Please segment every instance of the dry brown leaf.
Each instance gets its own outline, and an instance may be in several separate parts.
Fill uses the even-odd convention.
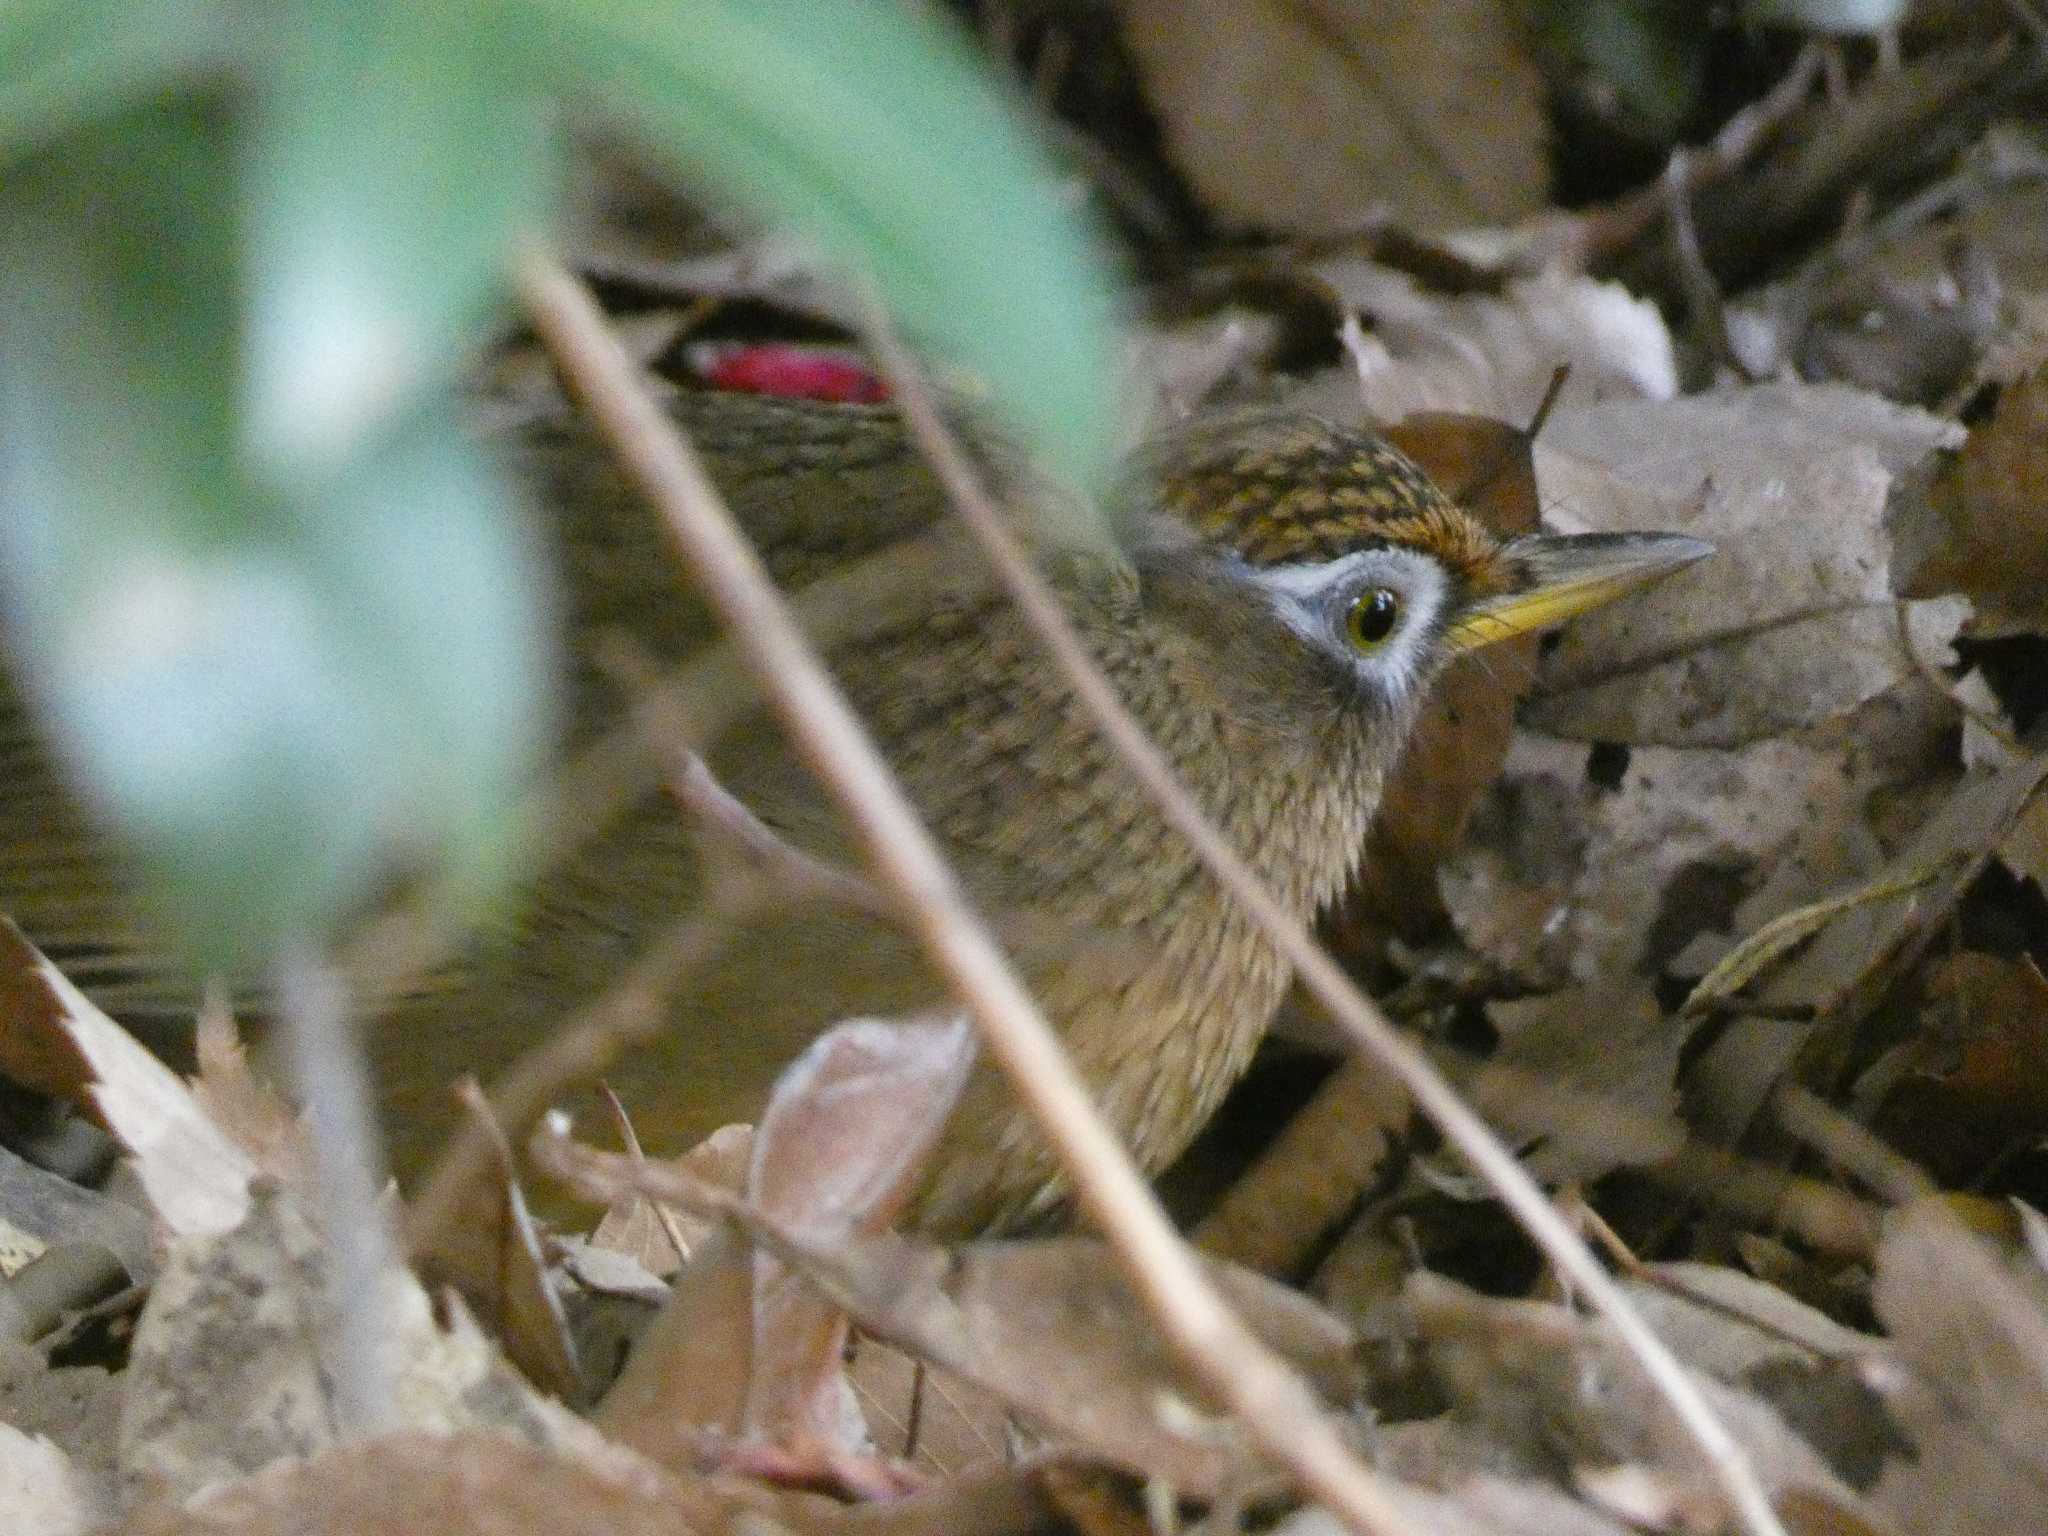
[[[859,1337],[847,1375],[878,1447],[884,1455],[906,1459],[920,1469],[951,1479],[966,1469],[1001,1465],[1011,1458],[1011,1418],[1005,1406],[988,1392],[872,1338]]]
[[[1090,1238],[976,1243],[951,1251],[918,1239],[887,1235],[827,1249],[806,1244],[784,1250],[810,1280],[848,1310],[864,1330],[971,1382],[1085,1451],[1143,1476],[1163,1478],[1183,1494],[1204,1499],[1236,1486],[1259,1464],[1243,1434],[1218,1417],[1214,1397],[1180,1365],[1104,1244]],[[1211,1262],[1208,1271],[1248,1326],[1334,1398],[1347,1401],[1358,1390],[1349,1329],[1303,1295],[1240,1269]]]
[[[2004,387],[1990,419],[1971,429],[1967,443],[1935,471],[1924,501],[1905,501],[1894,518],[1894,537],[1916,557],[1901,590],[1914,597],[1956,592],[1970,596],[1978,615],[1974,630],[1993,633],[2048,632],[2048,370],[2038,370]]]
[[[435,1268],[457,1285],[485,1325],[502,1341],[510,1358],[537,1385],[571,1403],[582,1403],[588,1384],[572,1338],[557,1276],[553,1273],[519,1179],[515,1160],[480,1088],[472,1078],[457,1087],[466,1112],[480,1123],[495,1158],[493,1194],[497,1197],[488,1219],[462,1223],[437,1250]]]
[[[256,1167],[254,1159],[215,1124],[190,1088],[80,992],[6,919],[0,916],[0,1005],[6,1008],[4,1036],[14,1043],[4,1064],[9,1074],[40,1086],[70,1093],[92,1108],[129,1153],[157,1217],[176,1235],[218,1234],[236,1227],[247,1210],[247,1184]]]
[[[573,1456],[489,1434],[471,1432],[444,1438],[399,1434],[347,1447],[220,1487],[184,1510],[162,1505],[144,1510],[120,1527],[121,1536],[412,1536],[424,1527],[453,1536],[679,1536],[754,1528],[765,1532],[787,1530],[777,1516],[791,1517],[797,1529],[817,1529],[826,1502],[728,1482],[677,1478],[617,1451]]]
[[[1473,1102],[1499,1130],[1525,1146],[1523,1164],[1546,1183],[1591,1182],[1618,1167],[1651,1165],[1677,1154],[1684,1146],[1684,1130],[1676,1118],[1678,1058],[1693,1026],[1663,1013],[1647,985],[1621,983],[1488,1004],[1487,1015],[1502,1037],[1498,1050],[1465,1086]]]
[[[1941,962],[1929,979],[1921,1037],[1907,1047],[1916,1070],[1904,1075],[1873,1116],[1872,1127],[1891,1147],[1920,1164],[1942,1185],[1966,1185],[2009,1148],[2048,1133],[2048,983],[2029,957],[2011,958],[1965,951]]]
[[[677,1254],[670,1219],[689,1251],[708,1236],[713,1226],[703,1218],[682,1212],[669,1212],[665,1221],[651,1201],[635,1196],[609,1208],[590,1238],[591,1248],[618,1252],[635,1261],[646,1272],[663,1279],[674,1276],[689,1253]],[[684,1172],[736,1193],[743,1193],[746,1171],[752,1160],[753,1126],[735,1123],[720,1128],[673,1162]]]
[[[740,1236],[716,1229],[694,1248],[691,1260],[676,1276],[665,1304],[639,1337],[621,1373],[595,1411],[594,1420],[608,1436],[663,1465],[688,1466],[698,1458],[701,1429],[736,1435],[742,1425],[752,1371],[754,1270],[752,1250]]]
[[[1243,1435],[1215,1417],[1214,1400],[1189,1378],[1103,1244],[1088,1239],[974,1244],[953,1252],[926,1240],[893,1235],[821,1241],[813,1230],[789,1226],[724,1193],[673,1178],[663,1181],[650,1166],[569,1143],[558,1124],[535,1136],[534,1159],[583,1193],[610,1200],[629,1188],[723,1214],[852,1316],[865,1332],[971,1381],[1089,1452],[1201,1498],[1244,1485],[1242,1478],[1258,1466]],[[1343,1401],[1358,1391],[1350,1330],[1305,1297],[1239,1268],[1211,1263],[1211,1277],[1255,1334]]]
[[[1923,1202],[1893,1214],[1877,1256],[1872,1298],[1877,1315],[1914,1371],[1883,1378],[1890,1409],[1913,1452],[1890,1459],[1870,1498],[1902,1530],[1958,1536],[1998,1536],[2039,1526],[2035,1516],[2048,1506],[2048,1280],[2029,1265],[2006,1265],[1934,1202]]]
[[[305,1172],[311,1161],[305,1126],[270,1084],[254,1076],[224,996],[217,991],[210,993],[200,1010],[196,1035],[197,1076],[191,1082],[193,1099],[200,1110],[217,1128],[248,1154],[258,1170],[303,1187]]]
[[[1885,509],[1895,479],[1956,437],[1952,424],[1838,386],[1772,385],[1723,390],[1668,402],[1612,401],[1588,408],[1560,407],[1538,448],[1538,470],[1547,488],[1555,484],[1549,453],[1570,454],[1605,466],[1616,480],[1660,502],[1649,524],[1695,534],[1718,544],[1715,558],[1567,627],[1549,652],[1527,718],[1540,730],[1578,740],[1732,747],[1815,726],[1845,713],[1917,673],[1899,638]],[[1915,650],[1936,662],[1963,615],[1960,603],[1950,599],[1915,607]],[[1588,499],[1558,511],[1559,526],[1608,529],[1609,503]]]
[[[1841,751],[1800,740],[1764,741],[1736,752],[1638,747],[1617,759],[1619,779],[1607,777],[1597,751],[1524,733],[1511,746],[1507,771],[1481,803],[1466,847],[1446,862],[1440,882],[1458,932],[1468,945],[1535,992],[1653,977],[1684,960],[1703,971],[1712,959],[1688,948],[1699,934],[1721,928],[1750,889],[1782,878],[1786,899],[1805,898],[1813,885],[1864,873],[1882,857],[1862,819],[1865,796],[1901,771],[1901,764],[1882,756],[1845,774]]]
[[[1697,1530],[1720,1530],[1726,1513],[1718,1483],[1693,1440],[1607,1325],[1549,1303],[1487,1298],[1432,1274],[1411,1276],[1406,1295],[1427,1363],[1460,1414],[1483,1426],[1534,1464],[1562,1456],[1579,1490],[1614,1513],[1637,1523]],[[1809,1492],[1854,1511],[1858,1500],[1811,1448],[1754,1395],[1695,1372],[1694,1383],[1740,1446],[1771,1496]]]
[[[1288,232],[1332,234],[1385,215],[1421,231],[1515,220],[1540,208],[1548,176],[1542,78],[1520,44],[1514,12],[1497,0],[1118,0],[1117,8],[1174,161],[1207,201],[1228,219]]]
[[[1415,1529],[1433,1536],[1631,1536],[1637,1529],[1595,1509],[1550,1484],[1483,1472],[1463,1478],[1447,1492],[1399,1485],[1388,1488],[1390,1500]],[[1276,1527],[1272,1536],[1344,1536],[1351,1529],[1329,1511],[1318,1506],[1300,1511]]]
[[[822,1241],[885,1230],[903,1208],[965,1085],[979,1038],[965,1014],[943,1020],[919,1022],[854,1021],[837,1026],[804,1052],[779,1079],[754,1135],[747,1187],[750,1203],[769,1216]],[[775,1259],[756,1257],[753,1308],[754,1345],[745,1426],[769,1434],[810,1431],[827,1440],[843,1417],[839,1363],[845,1340],[845,1320]]]
[[[707,1426],[840,1443],[846,1435],[846,1397],[838,1366],[846,1332],[844,1315],[768,1254],[750,1254],[731,1233],[713,1232],[679,1275],[671,1301],[648,1331],[599,1411],[607,1432],[664,1464],[680,1464],[695,1454],[694,1428]],[[940,1022],[852,1020],[822,1035],[780,1078],[751,1140],[745,1193],[765,1219],[824,1244],[884,1228],[899,1213],[967,1078],[977,1038],[964,1014]],[[705,1184],[704,1168],[681,1166],[668,1171]]]
[[[1901,894],[1850,909],[1755,990],[1757,1002],[1776,1016],[1741,1016],[1690,1066],[1684,1085],[1688,1121],[1709,1138],[1731,1146],[1740,1140],[1777,1082],[1797,1064],[1810,1081],[1830,1081],[1847,1041],[1896,976],[1916,959],[2010,829],[2020,810],[2048,774],[2048,753],[2036,752],[2019,757],[2001,771],[1969,775],[1885,867],[1885,873]],[[1915,879],[1921,871],[1934,871],[1929,880]]]
[[[1999,847],[2000,860],[2015,874],[2033,881],[2044,893],[2048,893],[2048,793],[2036,796],[2015,820],[2013,827]]]

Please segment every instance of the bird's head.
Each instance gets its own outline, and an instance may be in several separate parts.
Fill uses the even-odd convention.
[[[1180,431],[1155,446],[1145,464],[1152,505],[1172,530],[1166,541],[1213,564],[1325,665],[1318,670],[1379,708],[1399,711],[1451,657],[1563,621],[1711,554],[1705,542],[1676,534],[1530,535],[1502,540],[1451,500],[1414,462],[1377,436],[1296,414],[1258,413],[1235,416]]]

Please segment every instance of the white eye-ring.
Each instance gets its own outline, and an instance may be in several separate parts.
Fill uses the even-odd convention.
[[[1404,695],[1425,672],[1424,653],[1448,594],[1448,578],[1439,563],[1419,551],[1392,546],[1355,551],[1326,562],[1279,566],[1247,571],[1248,578],[1264,589],[1279,618],[1302,639],[1341,658],[1383,694]]]

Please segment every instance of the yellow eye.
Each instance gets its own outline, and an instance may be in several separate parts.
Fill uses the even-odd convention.
[[[1382,646],[1394,631],[1400,616],[1400,599],[1397,593],[1387,587],[1376,587],[1361,593],[1350,608],[1347,618],[1347,632],[1352,643],[1358,650],[1369,652]]]

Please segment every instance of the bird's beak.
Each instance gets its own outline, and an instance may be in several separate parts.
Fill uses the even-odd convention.
[[[1510,541],[1502,555],[1526,575],[1520,590],[1480,600],[1455,616],[1444,636],[1451,651],[1462,653],[1552,625],[1610,601],[1638,587],[1663,578],[1714,553],[1714,546],[1702,540],[1673,533],[1635,533],[1527,536]]]

